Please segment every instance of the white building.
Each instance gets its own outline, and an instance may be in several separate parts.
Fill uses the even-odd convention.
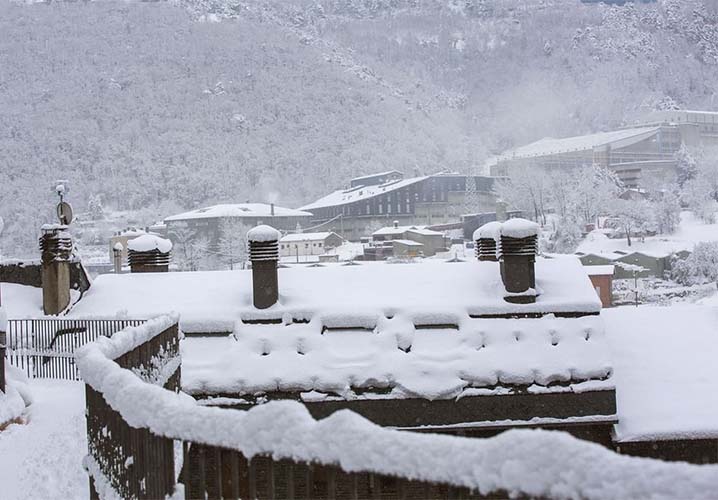
[[[313,233],[300,233],[285,235],[280,241],[280,257],[307,256],[313,256],[325,254],[328,251],[341,245],[345,241],[339,235],[333,232],[317,232]]]

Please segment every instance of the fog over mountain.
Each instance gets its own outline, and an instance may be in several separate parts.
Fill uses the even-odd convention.
[[[83,212],[90,198],[99,196],[106,208],[145,211],[148,217],[169,215],[172,211],[220,201],[271,200],[290,207],[308,202],[356,175],[392,168],[407,172],[478,171],[489,154],[544,137],[585,133],[624,125],[651,109],[674,108],[718,109],[718,15],[713,1],[671,0],[611,7],[572,0],[444,0],[180,1],[174,4],[111,2],[23,4],[0,0],[0,214],[7,222],[4,253],[14,254],[35,246],[35,235],[26,230],[52,219],[52,182],[60,177],[70,180],[72,200]]]

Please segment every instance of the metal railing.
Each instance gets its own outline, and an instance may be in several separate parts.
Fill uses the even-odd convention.
[[[12,319],[7,321],[7,343],[5,356],[8,363],[22,370],[31,378],[50,378],[70,380],[81,380],[74,360],[75,349],[102,336],[108,336],[127,327],[142,324],[145,320],[128,319],[116,320],[94,319],[90,320],[70,319]]]

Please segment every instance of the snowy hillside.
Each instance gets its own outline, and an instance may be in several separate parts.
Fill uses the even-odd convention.
[[[663,0],[656,3],[611,7],[583,4],[576,0],[311,0],[232,0],[182,1],[178,4],[110,2],[27,4],[0,1],[0,213],[8,223],[3,250],[14,255],[35,247],[35,234],[28,230],[51,218],[50,182],[67,177],[73,187],[71,198],[84,212],[91,196],[117,211],[146,209],[159,216],[213,202],[273,199],[286,207],[306,203],[343,183],[350,176],[394,168],[407,172],[466,171],[482,163],[489,154],[549,135],[559,136],[605,129],[625,124],[649,109],[674,106],[715,109],[718,77],[718,15],[699,0]]]

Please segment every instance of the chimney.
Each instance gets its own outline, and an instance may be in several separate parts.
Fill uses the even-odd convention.
[[[393,226],[394,228],[398,228],[399,226],[399,222],[396,220],[393,221]]]
[[[119,275],[122,271],[122,253],[124,249],[122,243],[118,241],[113,247],[113,258],[114,272]]]
[[[270,212],[271,216],[274,216],[275,214],[275,206],[273,202],[271,203],[270,204]]]
[[[260,225],[248,231],[247,236],[250,260],[252,264],[253,298],[254,306],[258,309],[266,309],[277,303],[279,297],[277,263],[279,259],[279,246],[280,232],[268,225]]]
[[[140,236],[132,239],[127,242],[129,265],[132,273],[168,272],[171,255],[172,245],[172,241],[150,234],[144,234]]]
[[[47,224],[42,227],[42,234],[39,240],[39,244],[41,252],[41,276],[43,296],[43,310],[45,315],[57,315],[66,309],[70,302],[70,263],[73,247],[72,237],[67,230],[67,226],[56,224]]]
[[[498,262],[497,247],[497,242],[500,238],[502,223],[495,221],[483,225],[474,232],[473,237],[475,244],[475,255],[479,261],[491,261]]]
[[[500,267],[502,280],[507,293],[504,298],[507,302],[523,304],[536,302],[535,265],[535,260],[537,252],[537,238],[539,226],[535,223],[524,219],[514,218],[501,224],[501,232],[498,251],[500,259]]]

